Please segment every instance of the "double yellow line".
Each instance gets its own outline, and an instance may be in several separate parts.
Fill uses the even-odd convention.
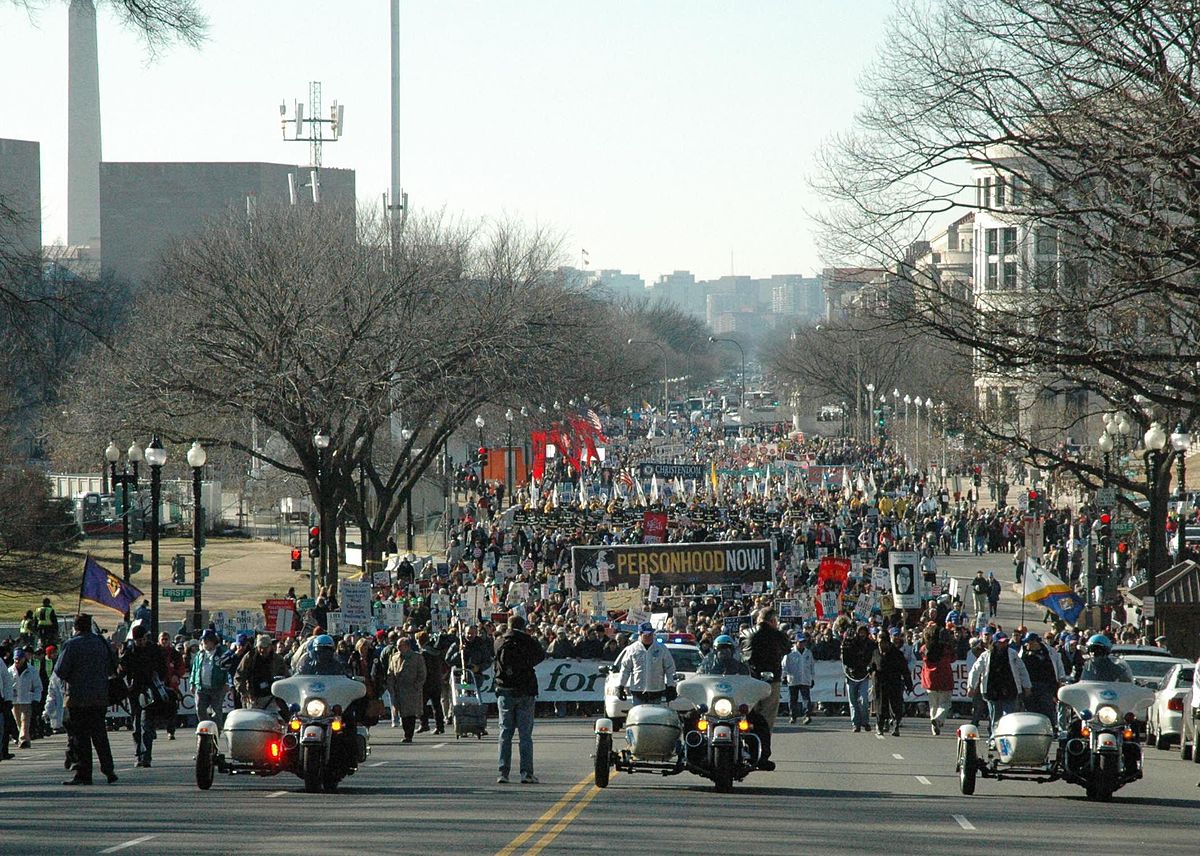
[[[524,852],[524,856],[537,856],[565,830],[601,790],[593,784],[593,776],[589,774],[569,789],[562,797],[527,828],[495,855],[498,856],[512,856],[527,842],[540,832],[549,824],[553,824]],[[617,775],[616,771],[612,771],[611,776]],[[564,813],[555,821],[560,812]]]

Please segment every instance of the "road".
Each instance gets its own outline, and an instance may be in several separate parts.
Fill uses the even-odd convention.
[[[495,736],[461,741],[424,733],[411,745],[400,745],[398,729],[375,727],[371,758],[335,795],[308,795],[294,776],[266,779],[220,777],[208,793],[195,789],[191,756],[195,742],[185,729],[173,743],[159,736],[153,769],[134,769],[131,733],[112,734],[121,782],[84,788],[63,788],[62,736],[52,737],[0,764],[0,854],[288,854],[356,851],[395,854],[660,854],[666,851],[760,854],[793,852],[923,854],[975,852],[1153,852],[1158,856],[1197,853],[1195,817],[1200,805],[1200,766],[1180,761],[1177,751],[1147,750],[1146,778],[1119,791],[1113,804],[1090,804],[1076,785],[981,781],[974,797],[961,796],[954,770],[955,742],[951,728],[934,738],[923,721],[908,719],[899,738],[852,733],[842,718],[816,717],[810,726],[778,725],[775,745],[776,773],[756,773],[729,795],[718,795],[700,778],[617,774],[605,791],[591,785],[591,718],[538,719],[536,733],[538,785],[495,785]],[[962,578],[985,566],[1011,580],[1011,563],[1006,556],[950,559],[951,573]],[[1016,597],[1005,595],[1000,616],[1008,628],[1016,624]]]

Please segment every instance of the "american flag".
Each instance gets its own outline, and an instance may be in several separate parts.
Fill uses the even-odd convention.
[[[594,410],[589,408],[585,412],[584,417],[587,422],[598,435],[605,439],[602,424],[599,416]]]

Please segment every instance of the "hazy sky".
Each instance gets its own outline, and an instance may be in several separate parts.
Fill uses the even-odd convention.
[[[505,215],[552,226],[563,234],[570,262],[586,247],[592,266],[640,273],[648,282],[677,268],[712,278],[733,270],[742,274],[811,273],[821,266],[804,212],[817,204],[805,185],[815,148],[830,134],[846,126],[858,102],[854,83],[875,54],[891,0],[636,0],[628,3],[599,0],[405,0],[402,5],[402,176],[412,205],[478,216]],[[346,105],[346,137],[325,148],[325,164],[356,169],[359,200],[377,201],[389,183],[389,3],[384,0],[204,0],[212,22],[208,41],[198,50],[176,46],[152,60],[138,39],[101,11],[99,37],[104,160],[113,161],[260,161],[308,163],[307,145],[281,142],[278,103],[307,98],[309,80],[322,80],[325,105],[336,99]],[[45,241],[52,242],[66,232],[66,4],[51,0],[33,19],[0,0],[0,80],[5,81],[0,136],[41,142]]]

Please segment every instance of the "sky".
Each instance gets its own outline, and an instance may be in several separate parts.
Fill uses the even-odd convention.
[[[814,154],[829,136],[848,127],[859,101],[855,84],[874,58],[893,0],[402,0],[401,163],[403,185],[413,210],[442,210],[472,218],[514,218],[561,233],[566,263],[581,264],[584,248],[591,266],[639,273],[649,283],[674,270],[690,270],[702,279],[729,274],[813,274],[822,266],[808,216],[821,202],[808,188]],[[324,147],[324,165],[354,168],[360,202],[378,202],[389,185],[389,3],[385,0],[201,0],[211,19],[208,40],[198,49],[176,45],[152,58],[138,38],[101,10],[99,32],[103,156],[106,161],[262,161],[308,164],[308,146],[280,140],[279,102],[307,101],[309,80],[321,80],[325,106],[334,100],[346,106],[345,137]],[[66,238],[66,1],[45,0],[32,19],[9,0],[0,0],[0,80],[5,80],[0,136],[41,142],[44,242]]]

